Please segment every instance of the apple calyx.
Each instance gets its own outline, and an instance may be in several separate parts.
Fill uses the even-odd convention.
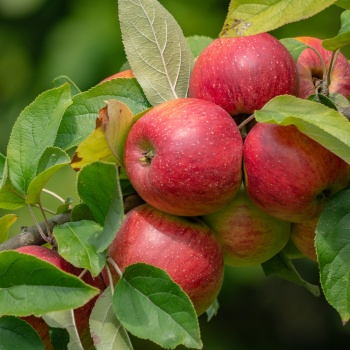
[[[147,165],[150,165],[153,159],[155,154],[153,149],[151,149],[147,151],[143,153],[141,153],[145,156],[141,158],[140,157],[140,161],[147,163]]]

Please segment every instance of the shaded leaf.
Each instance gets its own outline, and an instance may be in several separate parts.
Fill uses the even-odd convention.
[[[283,38],[285,39],[280,39],[280,41],[288,50],[291,54],[295,62],[296,61],[297,61],[301,53],[309,46],[293,38]]]
[[[193,57],[189,46],[185,38],[179,25],[170,13],[156,0],[118,0],[119,18],[124,46],[128,61],[136,77],[149,101],[153,106],[171,99],[185,97],[187,96],[188,86],[190,74],[193,64]]]
[[[44,350],[44,345],[40,337],[36,331],[25,321],[20,319],[13,316],[6,316],[0,318],[0,349],[3,350],[26,349],[27,350]]]
[[[14,251],[2,251],[0,255],[0,316],[7,315],[20,316],[39,315],[53,311],[62,310],[80,307],[99,293],[99,290],[85,283],[75,276],[64,272],[55,266],[47,262],[30,255],[21,253]]]
[[[97,253],[96,241],[101,233],[102,231],[102,227],[93,221],[84,221],[70,222],[55,227],[53,233],[56,240],[57,240],[59,253],[63,258],[79,268],[84,268],[90,270],[93,277],[97,276],[102,270],[105,264],[106,257],[104,253]]]
[[[260,110],[255,112],[255,117],[258,122],[264,122],[285,125],[295,125],[299,130],[325,147],[350,164],[350,123],[342,114],[321,104],[288,95],[283,95],[272,99]]]
[[[17,215],[13,214],[7,214],[0,218],[0,244],[4,242],[8,239],[8,236],[9,230],[13,224],[17,221]]]
[[[112,294],[109,286],[98,298],[92,311],[89,322],[90,322],[90,329],[96,350],[132,350],[133,348],[129,338],[128,334],[117,318],[112,306]]]
[[[329,304],[333,306],[338,312],[341,318],[344,323],[348,321],[350,317],[350,289],[348,281],[348,277],[350,274],[350,267],[348,263],[350,252],[350,243],[349,239],[350,235],[350,188],[340,192],[332,198],[329,201],[320,217],[316,231],[315,245],[320,269],[321,285],[326,298]]]
[[[201,349],[202,347],[197,317],[193,306],[189,298],[177,284],[173,282],[166,272],[153,266],[145,264],[135,264],[127,267],[121,278],[117,283],[113,297],[113,306],[117,316],[121,323],[128,331],[136,336],[144,339],[148,339],[163,347],[172,349],[181,344],[191,348]]]
[[[93,214],[91,210],[88,205],[84,203],[77,204],[79,205],[74,206],[71,212],[71,221],[76,221],[87,220],[94,221],[95,219]]]
[[[337,107],[332,100],[328,97],[322,94],[313,94],[315,95],[311,95],[307,98],[308,100],[318,102],[332,109],[337,110]]]
[[[350,10],[350,1],[348,0],[339,0],[335,2],[335,6],[336,5],[345,9],[346,9]]]
[[[286,24],[302,20],[313,16],[334,3],[336,0],[278,0],[274,1],[268,0],[231,0],[227,16],[224,23],[220,36],[225,37],[246,36],[270,31]]]
[[[322,41],[322,45],[326,50],[335,51],[349,45],[350,43],[350,10],[347,10],[342,13],[340,19],[341,17],[341,27],[337,36],[333,38],[329,39],[326,39]]]
[[[192,54],[194,58],[197,58],[199,55],[214,39],[206,36],[195,35],[186,38],[190,47]]]

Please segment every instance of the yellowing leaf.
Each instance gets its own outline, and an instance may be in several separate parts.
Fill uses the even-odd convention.
[[[13,214],[9,214],[0,218],[0,244],[4,242],[8,239],[8,233],[11,226],[15,223],[17,219],[17,215]]]

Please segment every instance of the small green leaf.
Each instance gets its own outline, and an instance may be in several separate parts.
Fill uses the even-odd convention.
[[[341,27],[337,36],[333,38],[323,40],[322,45],[326,50],[335,51],[339,49],[349,45],[350,43],[350,10],[346,10],[348,11],[344,11],[341,15]]]
[[[315,245],[320,269],[320,278],[323,291],[327,300],[338,312],[343,322],[346,323],[350,317],[350,290],[348,278],[350,274],[350,265],[347,263],[350,255],[350,244],[349,240],[350,234],[350,188],[340,192],[329,200],[319,220],[316,231]]]
[[[297,61],[301,53],[309,46],[293,38],[284,38],[286,39],[281,39],[280,41],[288,50],[291,54],[295,62],[296,61]]]
[[[40,337],[36,331],[25,321],[20,319],[13,316],[6,316],[0,318],[0,340],[1,338],[0,347],[1,350],[13,350],[17,349],[34,350],[44,350],[44,345]]]
[[[302,99],[288,95],[278,96],[272,99],[260,110],[255,112],[255,117],[258,122],[263,122],[284,125],[295,125],[299,130],[325,147],[350,164],[350,123],[342,114],[319,103]]]
[[[201,349],[202,347],[197,317],[193,306],[189,298],[177,284],[173,282],[167,273],[160,269],[150,265],[140,263],[128,266],[125,271],[121,279],[117,283],[113,297],[113,306],[117,316],[124,327],[131,333],[138,337],[150,340],[163,347],[172,349],[181,344],[191,348]]]
[[[73,96],[81,92],[81,91],[77,86],[69,77],[65,76],[61,76],[57,77],[53,80],[54,86],[58,87],[66,83],[69,83],[70,87],[70,91],[72,96]]]
[[[31,204],[35,204],[40,203],[40,198],[41,192],[44,187],[49,179],[60,169],[64,166],[70,164],[70,157],[62,150],[56,147],[48,147],[44,152],[42,156],[39,161],[37,169],[37,175],[29,184],[27,192],[26,203]]]
[[[209,37],[205,36],[194,35],[186,38],[191,50],[192,54],[194,58],[197,58],[199,55],[214,39]]]
[[[299,274],[288,257],[283,253],[281,252],[262,264],[261,265],[266,276],[274,276],[279,277],[306,288],[309,292],[316,296],[320,296],[320,291],[319,287],[308,282],[303,279]]]
[[[246,36],[270,31],[286,24],[302,20],[313,16],[334,3],[336,0],[277,0],[273,1],[269,0],[259,0],[255,1],[249,0],[231,0],[227,16],[224,23],[220,36],[225,37]]]
[[[320,103],[332,109],[337,110],[337,108],[336,106],[331,99],[326,96],[322,94],[315,94],[311,95],[307,98],[308,100]]]
[[[35,178],[39,161],[47,147],[53,146],[57,131],[63,115],[66,109],[71,103],[71,99],[69,85],[66,84],[61,87],[46,91],[37,97],[37,99],[24,109],[15,122],[9,141],[7,151],[7,156],[9,172],[9,177],[13,185],[22,195],[26,195],[29,184]]]
[[[117,318],[112,306],[112,294],[109,286],[98,298],[92,311],[89,322],[90,322],[90,329],[96,350],[132,350],[133,348],[129,338],[128,334]]]
[[[51,327],[57,328],[61,328],[67,330],[69,337],[69,342],[67,345],[67,350],[84,350],[77,330],[77,326],[75,322],[74,316],[74,312],[71,308],[71,310],[58,311],[49,313],[42,315],[42,317],[47,324]]]
[[[30,255],[21,253],[14,251],[4,251],[0,253],[0,316],[7,315],[19,316],[40,315],[48,312],[68,309],[80,307],[99,293],[99,290],[85,283],[75,276],[64,272],[52,264]]]
[[[214,316],[216,316],[219,309],[219,303],[217,299],[215,299],[213,303],[211,305],[206,311],[207,319],[208,323]]]
[[[17,215],[13,214],[8,214],[0,218],[0,244],[4,242],[8,239],[8,234],[9,230],[13,224],[17,221]]]
[[[124,46],[128,61],[136,77],[149,101],[153,106],[171,99],[183,97],[187,97],[188,86],[190,74],[193,64],[193,57],[189,46],[184,36],[180,27],[172,15],[156,0],[138,0],[134,1],[126,0],[119,0],[119,18]]]
[[[73,97],[73,104],[67,110],[64,115],[56,137],[55,146],[67,150],[79,144],[89,136],[95,128],[99,110],[105,106],[105,100],[116,99],[125,103],[131,110],[134,115],[150,107],[150,105],[145,96],[140,86],[134,77],[129,79],[115,79],[107,81],[92,88]]]
[[[88,220],[94,221],[95,219],[93,214],[91,210],[88,205],[84,203],[81,203],[73,207],[71,214],[71,221],[75,221]]]
[[[57,241],[59,254],[68,261],[78,268],[85,268],[91,271],[91,274],[95,277],[102,271],[106,260],[105,253],[98,253],[97,251],[96,242],[102,231],[102,227],[93,221],[84,221],[70,222],[55,227],[53,233]]]
[[[77,187],[79,196],[89,207],[93,213],[96,220],[103,227],[114,193],[115,186],[117,179],[117,170],[116,165],[99,162],[94,162],[81,169],[78,176],[78,182]]]

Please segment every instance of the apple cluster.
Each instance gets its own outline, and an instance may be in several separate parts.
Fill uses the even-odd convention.
[[[348,185],[350,178],[350,165],[302,133],[294,126],[282,126],[252,121],[244,134],[239,128],[239,123],[264,105],[275,96],[286,94],[306,98],[314,93],[319,80],[323,78],[324,68],[314,50],[306,49],[296,62],[282,43],[268,33],[232,38],[217,38],[197,57],[190,79],[188,97],[167,101],[152,108],[133,125],[126,140],[124,152],[125,169],[131,183],[145,203],[135,208],[128,213],[108,252],[122,271],[133,263],[142,262],[154,265],[167,271],[191,298],[198,315],[204,312],[216,298],[221,286],[225,266],[249,266],[261,264],[279,252],[292,240],[301,252],[315,261],[314,234],[318,218],[328,198]],[[334,78],[328,90],[348,96],[350,92],[350,63],[340,54],[334,68]],[[318,50],[327,65],[330,60],[330,53],[322,48],[321,39],[301,37],[298,40]],[[339,74],[343,79],[336,79]]]

